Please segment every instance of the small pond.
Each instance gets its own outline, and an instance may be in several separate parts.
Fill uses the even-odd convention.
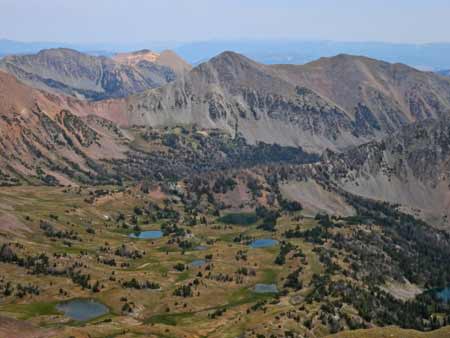
[[[196,259],[198,260],[193,260],[190,264],[192,265],[190,266],[196,267],[200,267],[207,263],[206,262],[204,259]]]
[[[208,247],[203,245],[198,245],[200,246],[196,246],[194,249],[194,250],[199,251],[204,251],[208,249]]]
[[[162,237],[163,237],[163,235],[162,231],[141,231],[143,232],[133,233],[129,235],[130,238],[139,239],[158,239]]]
[[[278,293],[277,285],[275,284],[256,284],[254,290],[255,293]]]
[[[445,302],[449,302],[450,300],[450,287],[447,287],[447,288],[439,290],[436,294],[439,299]]]
[[[61,303],[56,306],[56,309],[61,312],[66,316],[74,320],[79,321],[85,321],[93,319],[99,317],[108,313],[109,312],[108,308],[104,305],[94,300],[88,299],[76,299],[67,302]]]
[[[278,241],[273,239],[259,239],[255,240],[250,243],[250,247],[255,248],[263,248],[272,247],[278,244]]]

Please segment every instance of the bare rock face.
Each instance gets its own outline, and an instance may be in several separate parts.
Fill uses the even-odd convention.
[[[285,145],[302,146],[305,150],[314,151],[328,147],[334,148],[357,143],[357,137],[352,134],[352,122],[342,109],[311,90],[297,86],[286,81],[268,66],[258,64],[240,55],[233,53],[225,53],[191,71],[185,78],[170,85],[132,97],[128,102],[129,124],[147,124],[154,125],[177,124],[190,124],[194,123],[207,128],[217,128],[240,133],[251,142],[261,141]]]
[[[332,58],[325,58],[306,65],[262,65],[236,53],[226,52],[200,65],[183,78],[169,85],[134,96],[127,100],[127,123],[145,125],[197,124],[209,128],[217,128],[240,133],[251,142],[261,141],[286,145],[301,146],[310,151],[321,152],[327,148],[340,151],[352,146],[383,137],[410,123],[430,118],[440,118],[450,115],[450,81],[433,73],[422,72],[400,64],[391,64],[362,57],[343,55]]]
[[[189,66],[183,60],[176,56],[172,56],[172,62],[167,61],[168,57],[147,51],[125,54],[120,54],[113,59],[88,55],[69,49],[53,49],[42,51],[35,55],[15,56],[8,56],[0,61],[0,68],[14,75],[22,81],[34,87],[52,92],[61,93],[89,100],[98,100],[112,98],[120,98],[149,89],[159,87],[173,81],[185,72],[189,70]]]

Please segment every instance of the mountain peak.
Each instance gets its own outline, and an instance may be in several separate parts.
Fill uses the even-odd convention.
[[[149,49],[140,49],[142,50],[138,50],[130,53],[135,54],[141,54],[156,53]]]
[[[245,56],[236,52],[232,51],[224,51],[211,59],[210,61],[214,63],[215,62],[219,62],[227,60],[227,61],[236,62],[244,62],[257,64],[257,62],[252,60]]]
[[[192,68],[192,66],[172,50],[163,50],[159,55],[159,57],[156,62],[160,65],[168,67],[174,70],[176,74],[181,75],[182,75],[189,72]]]
[[[375,59],[360,55],[342,54],[344,53],[329,57],[323,57],[315,61],[312,61],[304,66],[321,67],[336,67],[342,69],[356,67],[367,67],[370,69],[376,67],[379,69],[391,69],[407,71],[420,72],[419,70],[410,66],[406,65],[402,63],[391,63],[381,60]]]
[[[86,55],[74,49],[68,48],[52,48],[50,49],[45,49],[40,51],[37,55],[82,55]]]
[[[135,66],[140,62],[144,61],[167,67],[173,70],[176,74],[181,75],[186,73],[190,71],[192,67],[184,60],[174,52],[170,50],[165,50],[160,53],[155,52],[148,49],[141,50],[127,53],[119,53],[113,56],[113,60],[118,63],[127,65],[131,66]]]
[[[113,60],[121,64],[134,65],[142,61],[147,61],[153,63],[154,63],[159,59],[160,55],[161,54],[159,54],[147,49],[137,51],[124,53],[118,53],[113,56]]]
[[[11,55],[5,56],[2,60],[6,61],[10,61],[27,58],[39,59],[54,58],[64,58],[68,57],[72,58],[77,57],[88,56],[76,50],[68,48],[51,48],[49,49],[44,49],[35,54],[17,55]]]
[[[365,56],[349,54],[342,53],[334,56],[326,57],[322,57],[317,60],[313,61],[307,64],[334,64],[353,63],[357,62],[368,63],[377,63],[388,64],[388,63],[383,61],[369,58]]]
[[[206,63],[221,73],[226,73],[233,74],[238,77],[242,77],[246,74],[249,75],[249,69],[260,70],[258,71],[265,72],[269,71],[269,68],[262,64],[256,62],[241,54],[235,52],[229,51],[225,51],[214,57],[210,61]]]

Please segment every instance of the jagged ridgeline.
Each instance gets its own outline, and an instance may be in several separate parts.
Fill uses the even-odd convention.
[[[97,183],[118,182],[122,179],[140,179],[147,177],[173,178],[207,170],[221,170],[228,167],[290,162],[303,163],[314,161],[326,149],[339,152],[386,136],[413,122],[429,119],[443,119],[450,113],[450,80],[436,74],[424,72],[399,64],[391,64],[367,58],[344,55],[323,59],[304,65],[262,65],[236,53],[226,52],[191,70],[170,51],[159,54],[146,51],[116,55],[113,59],[91,57],[74,51],[64,49],[44,51],[36,55],[9,57],[3,60],[4,67],[28,84],[54,92],[50,94],[27,86],[3,74],[3,94],[8,97],[2,107],[4,135],[10,135],[2,141],[5,184],[21,181],[44,181],[64,184],[74,181]],[[58,81],[79,89],[102,83],[93,74],[107,75],[96,66],[110,62],[121,69],[149,63],[172,68],[178,75],[171,83],[124,98],[90,102],[59,94],[60,90],[32,80],[36,76],[22,77],[13,72],[14,66],[29,70],[29,74],[45,73],[51,81]],[[142,89],[131,88],[117,92],[108,86],[95,89],[110,98],[138,92]],[[82,87],[62,78],[64,74],[78,74]],[[71,115],[74,122],[68,125],[58,115]],[[81,135],[97,135],[94,142],[87,142]],[[12,118],[18,123],[15,128],[9,128]]]
[[[226,52],[195,68],[182,80],[132,97],[127,102],[127,124],[140,124],[161,125],[194,122],[203,127],[233,130],[237,123],[237,129],[247,140],[303,147],[306,151],[321,152],[327,148],[340,151],[349,147],[388,135],[405,125],[420,120],[448,116],[450,109],[450,80],[433,73],[422,72],[401,64],[392,64],[362,57],[343,55],[323,59],[304,65],[262,65],[236,53]]]

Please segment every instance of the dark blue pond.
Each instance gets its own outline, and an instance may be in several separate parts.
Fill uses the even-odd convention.
[[[278,290],[276,284],[256,284],[254,290],[255,293],[278,293]]]
[[[278,241],[273,239],[259,239],[255,240],[250,243],[250,247],[255,248],[263,248],[272,247],[278,244]]]
[[[163,237],[163,235],[162,231],[144,231],[137,233],[133,233],[129,235],[130,238],[139,239],[158,239],[162,237]]]
[[[56,306],[57,310],[61,312],[66,316],[74,320],[79,321],[85,321],[93,319],[99,317],[108,313],[109,312],[108,308],[104,305],[100,303],[93,300],[85,299],[78,299],[67,302],[61,303]]]
[[[450,287],[448,287],[446,288],[441,290],[436,293],[437,297],[443,301],[448,302],[450,301]]]

